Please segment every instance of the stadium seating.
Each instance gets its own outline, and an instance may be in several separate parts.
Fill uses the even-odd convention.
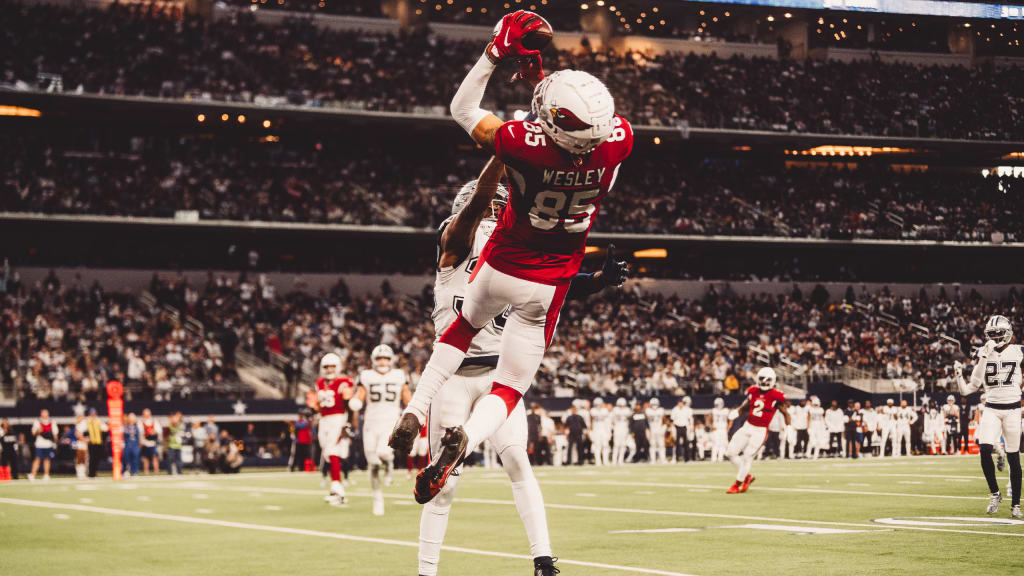
[[[40,73],[59,76],[64,90],[113,94],[345,107],[370,110],[443,112],[464,71],[480,49],[477,44],[414,32],[400,37],[319,29],[307,20],[290,20],[269,28],[242,11],[210,24],[188,16],[182,21],[115,5],[107,11],[15,5],[5,9],[4,30],[28,33],[0,35],[0,66],[3,82],[13,85],[37,86]],[[581,51],[548,53],[547,68],[577,67],[605,78],[617,100],[617,110],[637,124],[674,125],[683,119],[693,126],[797,132],[869,134],[1019,141],[1024,135],[1023,97],[1017,88],[1024,83],[1024,68],[926,67],[896,63],[732,58],[676,54],[648,58],[644,54]],[[499,111],[522,106],[528,98],[524,91],[494,85],[489,93]]]

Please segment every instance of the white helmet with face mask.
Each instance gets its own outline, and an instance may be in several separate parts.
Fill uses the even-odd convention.
[[[391,347],[384,344],[382,344],[375,347],[371,353],[371,359],[374,365],[374,369],[381,373],[387,373],[391,368],[391,364],[394,357],[394,353]]]

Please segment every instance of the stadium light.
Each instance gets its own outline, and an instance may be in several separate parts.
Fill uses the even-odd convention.
[[[205,122],[206,118],[205,114],[198,114],[197,117],[197,122],[201,123]]]
[[[0,116],[34,117],[41,117],[41,111],[36,109],[26,108],[18,106],[0,106]]]
[[[645,258],[660,259],[667,258],[667,250],[663,248],[653,248],[649,249],[645,249],[636,251],[632,254],[636,258]]]

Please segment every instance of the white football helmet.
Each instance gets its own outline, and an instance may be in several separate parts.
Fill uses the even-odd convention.
[[[684,405],[688,406],[692,405],[692,398],[688,396],[684,396],[681,401],[685,404]]]
[[[777,376],[775,371],[770,367],[763,367],[757,372],[756,379],[758,388],[765,391],[775,388]]]
[[[716,397],[714,400],[714,407],[718,409],[721,409],[725,407],[724,399],[720,398],[721,397]]]
[[[659,408],[660,406],[660,400],[656,397],[650,399],[650,407],[653,408]]]
[[[947,396],[947,400],[946,401],[948,405],[952,405],[955,404],[955,400],[954,396],[951,394]]]
[[[475,191],[478,180],[475,179],[464,184],[454,198],[452,208],[452,215],[458,214],[469,202],[472,196]],[[507,190],[503,185],[499,183],[495,194],[491,202],[492,212],[492,216],[496,217],[507,204],[509,195]]]
[[[391,347],[387,345],[382,344],[375,347],[371,352],[371,359],[374,364],[375,369],[381,372],[385,372],[390,369],[392,360],[394,357],[394,353]],[[380,360],[386,360],[383,362]]]
[[[586,72],[574,70],[562,70],[553,73],[545,78],[535,87],[531,109],[542,129],[558,146],[574,155],[585,155],[607,140],[615,128],[614,101],[609,91],[600,80]]]
[[[994,315],[989,318],[984,331],[986,337],[994,342],[999,347],[1006,345],[1012,340],[1012,325],[1006,317],[1001,315]]]
[[[594,408],[599,408],[603,406],[604,402],[602,398],[601,397],[597,397],[593,400],[592,404]]]
[[[328,353],[323,356],[320,362],[320,376],[326,379],[334,378],[340,375],[341,363],[341,359],[336,353]]]
[[[811,399],[811,405],[816,407],[820,407],[821,403],[820,399],[816,396],[812,396]]]
[[[627,407],[627,402],[625,398],[621,397],[616,400],[616,407]]]

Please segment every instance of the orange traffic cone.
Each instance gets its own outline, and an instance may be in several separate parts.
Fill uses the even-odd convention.
[[[8,466],[2,466],[0,469],[0,482],[10,482],[11,478],[10,467]]]
[[[312,460],[313,459],[306,459],[304,463],[304,471],[308,472],[312,472],[315,471],[314,464]]]

